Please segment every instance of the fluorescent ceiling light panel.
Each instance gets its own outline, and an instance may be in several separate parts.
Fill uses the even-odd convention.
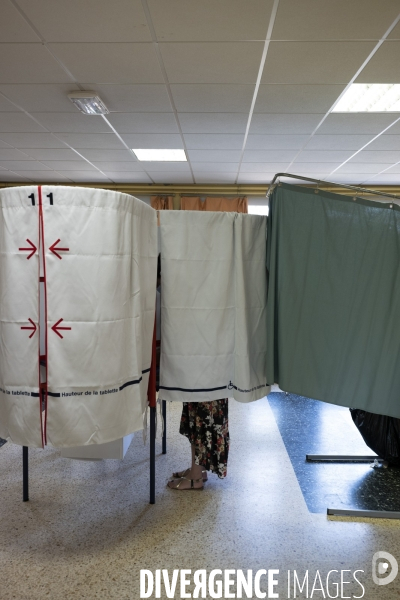
[[[108,114],[109,111],[104,103],[98,95],[94,92],[86,91],[88,92],[83,91],[81,92],[75,92],[68,94],[69,98],[82,113],[90,115],[97,115]]]
[[[161,161],[180,162],[187,161],[186,155],[184,149],[131,149],[134,153],[139,161]]]
[[[400,84],[352,84],[349,88],[343,95],[331,112],[400,112]]]

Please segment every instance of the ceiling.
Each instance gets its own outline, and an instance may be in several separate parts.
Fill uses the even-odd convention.
[[[394,0],[144,0],[1,0],[0,41],[0,182],[191,184],[260,184],[269,182],[275,173],[281,171],[344,183],[400,184],[400,113],[329,114],[334,104],[350,83],[400,83],[400,2]],[[67,98],[68,92],[94,89],[101,97],[111,112],[104,117],[82,115]],[[129,148],[185,148],[188,163],[138,162]]]

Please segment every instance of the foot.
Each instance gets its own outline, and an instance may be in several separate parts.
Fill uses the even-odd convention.
[[[190,477],[183,476],[178,479],[174,479],[168,482],[168,486],[169,488],[181,491],[190,490],[203,490],[204,486],[203,477],[193,479]]]
[[[186,477],[190,479],[193,478],[198,478],[202,476],[204,482],[208,480],[207,471],[205,470],[201,470],[201,475],[196,470],[196,472],[192,474],[192,472],[191,468],[188,468],[184,470],[179,472],[175,472],[172,474],[172,478],[175,479],[179,479],[183,477]]]

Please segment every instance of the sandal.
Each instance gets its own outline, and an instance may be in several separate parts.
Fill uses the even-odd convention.
[[[176,486],[172,487],[168,484],[171,482],[168,482],[167,486],[171,489],[181,491],[202,491],[204,488],[204,484],[200,487],[194,487],[194,483],[202,482],[203,484],[203,478],[195,479],[190,479],[183,476],[179,478],[180,480],[178,484]],[[184,488],[180,489],[180,487],[179,487],[183,481],[184,480],[190,481],[190,488]],[[175,481],[177,480],[172,480]]]
[[[175,479],[179,479],[185,476],[190,469],[191,468],[187,468],[186,470],[179,472],[174,472],[172,475],[172,480]],[[207,472],[206,470],[202,470],[202,477],[204,482],[208,480]]]

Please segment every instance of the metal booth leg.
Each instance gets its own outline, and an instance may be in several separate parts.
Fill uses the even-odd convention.
[[[167,414],[166,407],[166,401],[162,399],[162,415],[164,427],[163,429],[162,444],[162,454],[166,454],[167,452],[166,446],[167,426],[167,422],[166,418]]]
[[[150,504],[155,504],[155,459],[156,425],[156,407],[151,406],[150,409]]]
[[[29,500],[29,483],[28,460],[28,447],[24,446],[22,447],[23,469],[23,500],[24,502]]]
[[[375,455],[316,455],[306,454],[306,462],[355,463],[369,463],[374,462],[377,464],[387,465],[383,459]],[[396,519],[400,519],[400,511],[394,511],[372,510],[348,509],[343,509],[327,508],[327,516],[343,516],[354,517],[373,518]]]

